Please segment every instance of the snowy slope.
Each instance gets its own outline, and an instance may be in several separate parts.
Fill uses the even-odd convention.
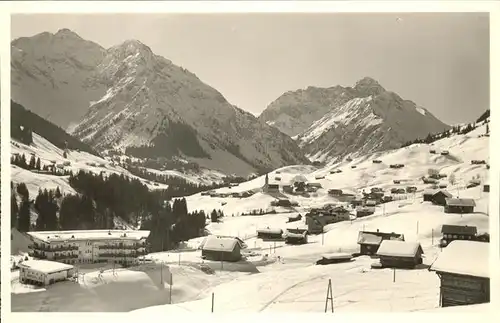
[[[375,215],[328,225],[323,235],[310,235],[308,244],[299,246],[286,245],[282,242],[266,242],[256,238],[256,229],[265,227],[286,229],[304,225],[303,220],[296,223],[286,223],[288,218],[298,212],[257,216],[230,216],[249,209],[266,207],[274,198],[263,193],[257,193],[247,199],[213,198],[197,194],[187,198],[189,210],[220,208],[227,214],[221,223],[211,223],[207,229],[214,234],[240,236],[249,248],[244,251],[247,261],[233,264],[201,260],[201,251],[196,250],[205,238],[197,238],[186,242],[191,250],[150,254],[148,258],[180,268],[173,274],[174,288],[177,292],[172,305],[164,305],[170,302],[150,281],[158,281],[158,273],[151,280],[119,273],[117,277],[105,276],[106,288],[96,289],[97,295],[120,296],[122,306],[115,302],[94,304],[85,296],[81,301],[67,296],[76,294],[73,285],[60,285],[41,298],[24,293],[13,296],[13,309],[25,311],[40,310],[43,299],[54,298],[67,300],[63,302],[51,302],[50,309],[94,311],[109,309],[120,311],[134,310],[141,306],[153,306],[133,311],[131,315],[164,314],[176,312],[209,312],[211,307],[211,293],[214,293],[214,312],[323,312],[328,281],[332,280],[335,312],[371,312],[438,311],[439,280],[436,274],[427,270],[427,266],[434,262],[441,250],[436,246],[441,236],[440,231],[442,224],[475,225],[479,232],[489,232],[488,202],[490,194],[482,192],[482,187],[463,188],[464,182],[479,174],[483,180],[489,176],[484,165],[470,166],[471,159],[488,159],[489,137],[478,137],[485,130],[481,127],[466,135],[459,135],[437,141],[432,145],[415,145],[353,160],[350,164],[333,164],[317,169],[310,166],[292,166],[279,169],[268,175],[271,181],[277,173],[285,182],[302,173],[310,182],[319,174],[326,174],[326,178],[318,181],[324,185],[313,198],[291,197],[302,205],[299,209],[336,201],[325,193],[330,188],[349,188],[354,191],[375,186],[393,188],[392,180],[396,178],[406,179],[418,187],[418,192],[376,208]],[[363,256],[343,264],[320,266],[313,265],[323,254],[358,252],[357,238],[359,230],[377,230],[402,233],[407,241],[418,241],[424,249],[424,266],[413,270],[397,270],[395,283],[392,269],[370,269],[375,260]],[[417,178],[427,174],[428,168],[435,168],[449,175],[455,174],[458,184],[449,186],[452,194],[475,199],[477,206],[474,214],[445,214],[442,207],[422,202],[421,193],[425,187]],[[260,177],[230,189],[241,191],[260,188],[265,180]],[[134,304],[125,294],[132,287],[145,295],[139,305]],[[209,266],[213,272],[209,275],[193,270],[193,266]],[[95,278],[96,272],[90,272],[87,281],[91,286],[101,284]],[[434,155],[429,153],[430,149],[451,151],[449,156]],[[388,169],[390,163],[404,163],[405,167],[398,170]],[[338,167],[345,171],[339,174],[329,174],[329,170]],[[373,157],[382,160],[383,164],[372,164]],[[124,284],[129,280],[137,281],[138,285]],[[81,287],[84,294],[90,287]],[[185,283],[191,278],[194,283]],[[351,164],[358,167],[351,170]],[[224,187],[221,192],[230,190]]]
[[[290,135],[296,140],[308,156],[321,161],[352,155],[359,156],[372,152],[395,148],[410,140],[424,137],[431,133],[437,133],[450,128],[440,121],[428,111],[411,101],[402,99],[395,93],[386,90],[374,79],[366,77],[357,82],[354,87],[343,87],[339,86],[326,89],[312,87],[294,92],[288,92],[274,102],[261,114],[260,119]]]
[[[170,158],[179,157],[185,158],[203,167],[228,174],[234,173],[243,176],[265,169],[272,169],[285,165],[308,162],[295,141],[271,126],[231,104],[215,89],[204,83],[194,74],[164,58],[153,53],[149,47],[137,40],[129,40],[107,49],[81,38],[73,32],[64,29],[54,34],[46,33],[14,40],[11,47],[12,54],[13,98],[29,109],[33,109],[48,120],[54,120],[67,129],[69,124],[74,136],[100,150],[154,145],[156,149],[151,158],[162,157]],[[69,100],[74,97],[74,104]]]

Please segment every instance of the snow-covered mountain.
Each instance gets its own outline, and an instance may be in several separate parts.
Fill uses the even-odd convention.
[[[83,39],[73,32],[67,29],[61,29],[55,34],[44,32],[31,37],[19,38],[11,42],[11,99],[28,108],[38,115],[65,129],[73,123],[78,121],[88,110],[90,101],[102,97],[106,90],[105,85],[91,82],[91,77],[96,71],[96,67],[103,60],[106,50],[98,44]]]
[[[30,109],[39,100],[48,97],[38,110],[50,120],[54,120],[53,115],[64,112],[68,117],[57,119],[65,126],[78,121],[71,134],[99,149],[120,149],[134,147],[128,151],[132,154],[154,158],[179,156],[208,168],[239,175],[246,175],[260,170],[307,162],[300,148],[291,138],[244,111],[228,103],[221,93],[205,84],[192,73],[153,53],[149,47],[136,40],[130,40],[106,50],[98,45],[84,40],[71,31],[62,30],[54,35],[46,33],[13,41],[12,45],[13,59],[12,64],[15,93],[13,99]]]
[[[338,86],[324,89],[312,87],[302,90],[286,93],[271,104],[258,118],[294,137],[306,153],[313,159],[324,160],[329,157],[343,157],[349,155],[360,156],[367,153],[400,147],[404,142],[446,130],[449,126],[440,121],[428,111],[411,101],[403,99],[395,93],[384,89],[378,82],[371,78],[365,77],[356,83],[354,87],[345,87]]]

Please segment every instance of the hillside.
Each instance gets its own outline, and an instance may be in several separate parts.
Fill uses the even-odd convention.
[[[90,154],[99,155],[93,148],[70,135],[60,128],[49,121],[26,109],[21,105],[15,102],[11,101],[11,138],[29,145],[33,142],[32,135],[29,135],[34,132],[42,137],[46,139],[59,149],[63,149],[79,150]]]
[[[261,114],[260,119],[288,134],[293,136],[310,159],[324,161],[334,158],[342,158],[348,156],[360,156],[368,153],[400,147],[405,142],[450,128],[435,117],[428,111],[411,101],[403,99],[395,93],[385,89],[374,79],[366,77],[357,82],[354,87],[345,87],[338,86],[326,89],[312,88],[287,93],[275,101]]]
[[[28,107],[34,107],[50,120],[58,113],[65,114],[69,122],[57,121],[64,126],[75,123],[71,128],[73,135],[98,150],[118,150],[139,158],[182,158],[206,168],[230,174],[247,176],[252,173],[261,172],[287,165],[308,162],[298,145],[289,137],[246,112],[232,105],[216,90],[202,82],[196,75],[160,56],[154,54],[148,46],[136,40],[129,40],[105,50],[91,42],[87,42],[71,31],[62,30],[55,34],[45,33],[28,38],[19,39],[12,42],[12,67],[14,100]],[[68,95],[76,99],[70,112],[67,108],[70,104]],[[71,90],[62,85],[67,83]],[[38,107],[33,104],[40,100]]]
[[[13,308],[17,311],[33,311],[43,309],[66,311],[132,311],[132,315],[168,314],[176,312],[210,312],[214,292],[214,313],[287,312],[323,312],[328,281],[332,281],[335,313],[439,311],[439,279],[435,273],[427,270],[442,250],[437,245],[441,235],[441,225],[448,224],[476,226],[479,232],[489,232],[489,193],[483,191],[481,186],[465,188],[470,179],[479,177],[483,183],[489,179],[489,172],[485,165],[470,164],[477,159],[489,160],[489,137],[484,135],[486,125],[482,124],[468,134],[455,134],[428,144],[414,144],[406,147],[356,158],[351,162],[331,163],[324,167],[317,168],[309,165],[297,165],[280,168],[269,174],[270,181],[280,175],[282,184],[286,184],[297,175],[304,175],[307,181],[322,183],[322,188],[308,197],[282,193],[278,195],[297,201],[300,206],[294,209],[275,209],[283,213],[241,217],[239,213],[267,207],[277,196],[259,192],[247,198],[213,197],[197,194],[187,197],[187,204],[204,211],[220,207],[227,216],[218,223],[211,223],[206,227],[211,234],[240,236],[248,247],[243,253],[247,260],[235,263],[201,260],[201,251],[196,250],[205,238],[198,238],[187,241],[187,249],[149,254],[149,258],[158,263],[165,263],[173,273],[172,299],[161,293],[162,287],[153,287],[161,281],[157,270],[129,269],[120,270],[113,277],[108,267],[101,279],[96,279],[97,270],[88,273],[79,288],[72,284],[60,285],[56,288],[38,291],[38,297],[24,290],[14,281]],[[377,206],[373,215],[327,225],[323,234],[309,236],[308,244],[296,246],[256,238],[256,229],[265,227],[285,229],[305,226],[304,220],[287,224],[288,218],[328,203],[342,203],[326,193],[331,188],[349,189],[357,193],[375,186],[387,190],[409,186],[417,186],[416,194],[401,194],[395,201]],[[395,270],[395,282],[393,269],[372,269],[371,264],[376,261],[367,256],[356,257],[351,262],[321,266],[313,265],[323,254],[340,253],[354,253],[358,251],[357,237],[360,230],[403,233],[406,241],[419,241],[424,251],[423,265],[413,270]],[[453,196],[473,198],[477,205],[474,213],[458,214],[444,214],[443,207],[422,201],[422,191],[430,186],[419,179],[428,174],[430,168],[448,176],[442,182]],[[220,188],[217,192],[239,192],[262,187],[265,178],[260,177],[231,188]],[[95,288],[96,295],[121,296],[121,302],[95,302],[88,296],[90,288]],[[122,293],[126,285],[144,292],[139,303],[132,294]],[[395,163],[405,164],[403,168],[393,169],[388,166]],[[342,169],[343,173],[329,173],[335,169]],[[185,277],[192,277],[192,283],[186,283]],[[43,301],[55,298],[62,301],[54,302]],[[449,150],[449,155],[440,155],[443,150]],[[401,180],[403,184],[393,184],[395,179]],[[75,295],[85,295],[80,301]],[[455,309],[468,311],[469,307]],[[372,163],[376,158],[382,163]],[[326,177],[316,180],[317,175]]]

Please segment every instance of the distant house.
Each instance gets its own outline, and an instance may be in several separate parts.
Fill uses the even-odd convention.
[[[373,207],[377,205],[377,201],[376,200],[372,200],[370,199],[365,201],[365,206],[369,207]]]
[[[343,191],[340,189],[330,189],[328,192],[329,195],[334,196],[338,196],[342,195]]]
[[[358,243],[360,246],[360,255],[375,255],[377,252],[382,241],[387,240],[397,240],[404,241],[404,235],[395,233],[387,233],[381,232],[377,230],[376,232],[360,231],[358,235]]]
[[[441,155],[449,155],[450,154],[449,151],[445,150],[444,149],[441,153]]]
[[[288,199],[279,199],[272,202],[271,203],[272,206],[286,207],[290,207],[292,206],[292,202]]]
[[[279,184],[268,184],[267,189],[266,191],[270,193],[278,193],[279,191]]]
[[[483,185],[483,192],[490,192],[490,185],[491,184],[487,183]]]
[[[372,161],[373,163],[378,164],[383,163],[381,162],[383,161],[379,160],[376,159]]]
[[[484,242],[466,241],[455,240],[449,244],[447,248],[443,249],[429,269],[430,271],[434,271],[439,277],[441,282],[439,302],[441,307],[478,304],[490,302],[489,244]]]
[[[364,206],[366,207],[358,207],[356,210],[356,217],[359,218],[371,215],[375,213],[375,209],[374,207],[370,207]]]
[[[350,202],[352,206],[356,207],[357,206],[361,206],[363,204],[364,200],[360,198],[356,198],[354,199]]]
[[[241,254],[242,245],[240,240],[236,238],[230,237],[225,237],[212,235],[207,237],[202,247],[202,256],[205,259],[215,261],[226,261],[235,262],[241,260],[242,257]]]
[[[413,268],[422,263],[423,250],[419,242],[410,242],[394,240],[383,240],[381,243],[376,254],[379,256],[382,267],[399,268]]]
[[[290,194],[293,193],[293,186],[291,185],[284,185],[282,188],[283,192]]]
[[[484,160],[472,160],[471,163],[472,165],[485,164],[486,164],[486,161]]]
[[[358,167],[356,165],[352,165],[351,168],[354,169]]]
[[[453,241],[456,240],[475,240],[477,233],[477,227],[473,226],[469,226],[449,225],[446,224],[442,226],[441,232],[443,235],[440,241],[440,246],[445,247]]]
[[[281,229],[273,229],[268,227],[266,228],[258,229],[257,232],[257,238],[259,238],[265,240],[282,240],[283,236],[283,230]]]
[[[301,234],[305,232],[307,233],[308,229],[304,227],[298,227],[296,228],[287,228],[287,232],[298,234]]]
[[[472,213],[474,212],[474,208],[476,205],[474,199],[466,198],[448,198],[446,199],[446,203],[444,206],[444,212],[447,213],[458,213],[456,214]]]
[[[300,214],[297,215],[292,217],[289,217],[287,223],[300,221],[302,219],[302,215]]]
[[[452,194],[444,190],[437,190],[431,198],[431,202],[436,205],[444,206],[446,204],[446,200],[452,197]]]
[[[286,232],[284,236],[285,238],[285,243],[288,244],[296,245],[301,244],[307,244],[308,240],[307,238],[308,238],[307,232],[300,233]]]
[[[316,175],[315,178],[317,180],[324,179],[325,177],[325,175]]]
[[[308,183],[305,185],[309,188],[315,188],[317,189],[322,188],[322,187],[321,183]]]
[[[417,187],[413,186],[409,186],[406,188],[406,192],[409,193],[415,193],[417,191]]]
[[[434,150],[430,150],[430,154],[436,154],[436,150],[432,149]]]
[[[439,191],[435,189],[427,189],[429,190],[424,190],[423,195],[423,201],[433,202],[432,201],[432,197]]]
[[[383,203],[387,203],[392,201],[394,200],[393,196],[383,196],[382,201]]]
[[[396,184],[400,184],[401,182],[401,180],[395,180],[397,179],[393,180],[393,183]]]

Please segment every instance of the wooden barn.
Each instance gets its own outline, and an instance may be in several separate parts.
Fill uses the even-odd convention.
[[[422,264],[422,260],[423,250],[419,242],[410,242],[394,240],[385,240],[381,242],[376,254],[378,257],[379,255],[380,263],[384,268],[414,268],[418,265]]]
[[[387,233],[381,232],[377,230],[376,232],[360,231],[358,235],[358,243],[360,246],[360,255],[375,255],[377,252],[382,241],[387,240],[397,240],[404,241],[404,235],[400,234],[392,233]]]
[[[285,234],[284,239],[285,237],[285,243],[288,244],[296,245],[307,244],[308,240],[308,237],[307,232],[297,233],[295,233],[288,231]]]
[[[202,247],[202,257],[207,260],[218,261],[223,261],[236,262],[242,259],[241,253],[242,245],[240,240],[236,238],[211,235],[207,237]]]
[[[474,212],[474,208],[476,205],[474,199],[466,198],[448,198],[446,199],[446,203],[444,206],[444,212],[447,213],[453,213],[457,214],[472,213]]]
[[[265,240],[282,240],[283,238],[283,230],[281,229],[274,229],[267,227],[268,228],[258,229],[257,232],[257,238],[259,238]]]
[[[441,229],[442,237],[440,241],[440,247],[445,247],[453,241],[458,240],[475,240],[477,233],[477,227],[473,226],[469,226],[451,225],[444,224]]]
[[[440,279],[440,294],[439,301],[441,307],[468,305],[486,303],[490,301],[489,247],[489,243],[470,241],[455,240],[450,243],[447,248],[443,249],[429,269],[431,271],[436,272]]]

